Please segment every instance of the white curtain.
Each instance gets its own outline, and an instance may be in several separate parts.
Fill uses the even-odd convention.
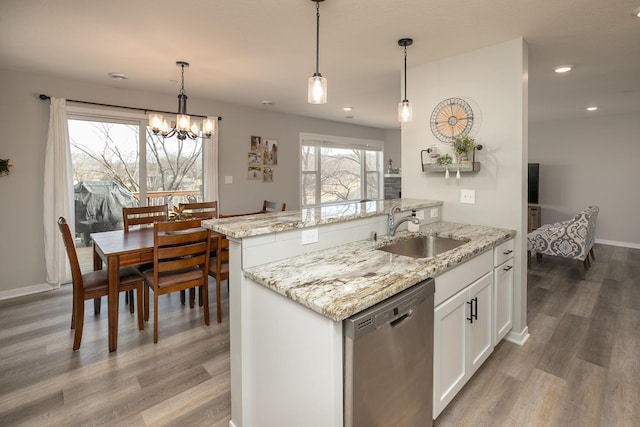
[[[218,201],[219,194],[218,181],[218,157],[219,127],[217,119],[216,121],[214,133],[210,139],[203,139],[203,145],[204,167],[203,169],[204,189],[203,193],[204,201]],[[220,210],[220,205],[218,202],[218,210]]]
[[[66,108],[66,100],[51,97],[49,126],[45,154],[44,179],[44,216],[44,234],[46,273],[46,281],[55,286],[70,280],[71,275],[63,240],[56,221],[61,216],[65,216],[74,236],[75,221],[73,205],[74,201],[73,192],[73,178]]]

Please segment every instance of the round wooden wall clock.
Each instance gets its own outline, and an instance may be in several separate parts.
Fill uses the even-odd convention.
[[[469,103],[462,99],[454,97],[446,99],[441,102],[435,107],[431,116],[430,124],[432,132],[437,139],[443,142],[450,143],[456,138],[468,135],[474,125],[474,113]]]

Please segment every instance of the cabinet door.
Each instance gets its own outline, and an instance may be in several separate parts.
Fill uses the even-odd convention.
[[[468,378],[467,349],[467,322],[468,313],[467,304],[469,292],[465,289],[437,307],[434,311],[434,379],[433,414],[434,420],[463,386]]]
[[[511,259],[494,269],[494,329],[495,333],[494,340],[494,346],[511,330],[512,326],[513,292],[513,271],[514,261]]]
[[[472,375],[488,357],[491,353],[493,349],[493,334],[492,330],[493,320],[493,311],[492,290],[493,274],[490,272],[469,286],[469,299],[472,303],[467,309],[470,318],[471,316],[471,309],[473,309],[473,319],[469,323],[469,374]]]

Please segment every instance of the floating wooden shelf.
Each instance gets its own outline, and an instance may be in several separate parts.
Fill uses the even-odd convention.
[[[468,163],[458,163],[446,165],[433,164],[429,164],[423,163],[422,168],[423,172],[444,173],[448,169],[450,173],[455,173],[459,170],[461,173],[478,172],[481,167],[481,162],[470,162]]]

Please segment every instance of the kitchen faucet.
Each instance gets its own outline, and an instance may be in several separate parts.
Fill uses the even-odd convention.
[[[400,212],[400,206],[396,205],[391,208],[388,217],[388,236],[394,236],[397,229],[402,223],[410,221],[414,224],[420,224],[420,220],[413,214],[407,216],[402,218],[396,223],[395,220],[395,213]]]

